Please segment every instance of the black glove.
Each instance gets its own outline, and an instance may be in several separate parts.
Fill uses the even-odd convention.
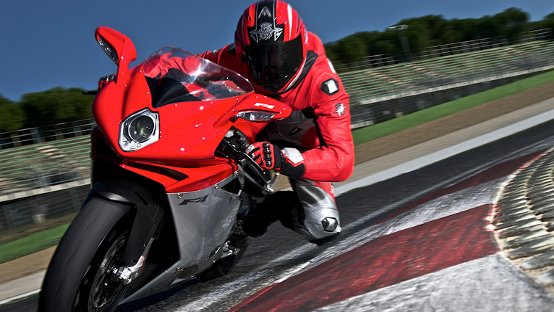
[[[293,148],[286,148],[282,150],[276,146],[268,142],[256,142],[249,147],[247,151],[256,162],[265,170],[274,170],[283,174],[284,175],[295,178],[301,178],[305,172],[305,167],[304,160],[301,153],[297,150]]]

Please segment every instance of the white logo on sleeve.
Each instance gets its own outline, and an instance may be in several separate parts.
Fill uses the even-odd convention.
[[[345,112],[345,108],[344,104],[340,103],[336,105],[336,113],[337,113],[339,117],[343,115]]]

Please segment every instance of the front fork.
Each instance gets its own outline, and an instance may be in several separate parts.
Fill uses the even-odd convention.
[[[115,279],[121,282],[125,285],[129,284],[135,279],[139,276],[143,269],[151,246],[154,240],[153,236],[149,241],[136,264],[132,266],[124,266],[117,268],[112,268],[112,273]]]
[[[111,268],[110,271],[115,279],[120,281],[126,285],[130,283],[139,276],[143,269],[150,249],[154,241],[159,235],[165,219],[165,212],[158,198],[151,192],[152,188],[144,186],[139,182],[131,179],[121,178],[112,178],[94,182],[91,192],[91,196],[97,196],[116,203],[131,207],[130,233],[124,249],[119,267]]]

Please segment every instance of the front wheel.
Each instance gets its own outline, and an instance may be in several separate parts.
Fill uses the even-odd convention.
[[[68,229],[57,248],[51,261],[44,279],[39,298],[39,311],[113,311],[124,296],[127,288],[122,282],[114,277],[112,272],[120,262],[123,251],[128,239],[130,230],[130,221],[127,217],[129,208],[127,206],[108,201],[100,198],[92,197],[83,207]]]

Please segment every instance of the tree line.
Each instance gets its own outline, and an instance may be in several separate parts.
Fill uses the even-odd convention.
[[[93,97],[89,95],[82,95],[82,89],[76,88],[65,89],[60,87],[56,87],[45,91],[29,93],[23,95],[20,101],[14,102],[0,95],[0,132],[6,132],[13,131],[25,128],[39,127],[62,122],[68,122],[77,120],[88,119],[92,117],[92,105]]]
[[[335,63],[346,65],[355,64],[370,55],[389,54],[397,54],[403,51],[402,38],[407,43],[411,51],[415,54],[429,47],[484,38],[502,38],[511,43],[516,42],[531,30],[550,29],[551,35],[554,28],[554,12],[547,15],[540,21],[530,22],[529,14],[518,8],[509,8],[495,15],[478,18],[454,19],[446,19],[440,15],[429,15],[421,17],[400,20],[396,25],[405,25],[401,28],[392,29],[388,28],[382,31],[370,31],[356,33],[325,45],[326,51],[330,59]],[[93,99],[92,95],[82,95],[82,89],[74,88],[66,89],[58,87],[41,92],[24,94],[20,101],[14,102],[0,95],[0,132],[7,132],[24,128],[37,127],[58,123],[91,118],[91,106]],[[402,31],[403,38],[399,35],[398,31]]]
[[[484,16],[480,18],[446,19],[440,15],[429,15],[421,17],[400,20],[395,26],[403,25],[400,27],[390,27],[382,31],[373,31],[359,32],[325,45],[327,54],[334,63],[348,66],[359,62],[368,56],[382,54],[389,55],[403,53],[402,39],[412,53],[416,54],[430,47],[485,38],[501,38],[509,43],[515,43],[531,31],[542,29],[550,29],[551,37],[554,26],[554,12],[547,15],[540,21],[530,22],[530,17],[528,13],[518,8],[510,8],[492,16]]]

